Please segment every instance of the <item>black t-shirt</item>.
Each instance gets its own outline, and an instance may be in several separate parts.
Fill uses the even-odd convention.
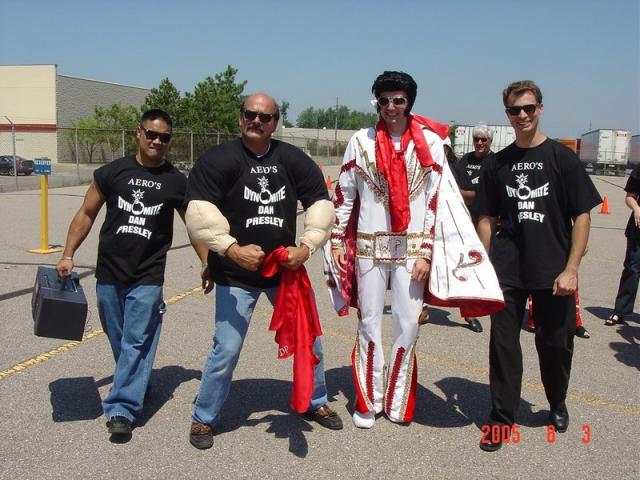
[[[239,245],[255,244],[261,246],[266,255],[279,246],[292,246],[296,244],[296,217],[298,200],[305,210],[316,201],[329,198],[322,173],[314,161],[297,147],[272,139],[269,151],[259,159],[238,140],[213,147],[203,154],[189,174],[187,200],[203,200],[213,203],[227,219],[230,225],[230,234],[237,239]],[[224,285],[263,288],[278,286],[279,275],[268,279],[261,276],[260,271],[251,272],[242,268],[230,259],[210,251],[208,259],[211,274],[215,282]]]
[[[625,192],[640,195],[640,165],[636,165],[630,175],[627,181],[625,188]],[[632,212],[628,221],[627,226],[625,230],[625,235],[631,239],[640,240],[640,230],[636,227],[633,212]]]
[[[116,160],[94,171],[94,182],[106,198],[106,217],[101,229],[96,270],[96,277],[99,282],[112,283],[123,286],[146,285],[163,285],[166,255],[172,241],[174,209],[183,206],[186,192],[186,177],[168,162],[155,168],[144,167],[137,162],[133,154]]]
[[[496,155],[490,151],[486,156],[481,159],[477,158],[474,151],[464,155],[454,166],[454,176],[459,185],[460,189],[477,192],[480,179],[480,171],[483,163]],[[474,222],[477,223],[478,215],[474,200],[468,208]]]
[[[555,141],[548,139],[537,147],[521,148],[514,143],[483,163],[479,190],[475,203],[478,213],[498,218],[499,227],[493,240],[490,255],[500,283],[507,286],[529,289],[541,289],[552,288],[554,279],[564,270],[570,248],[573,219],[580,214],[588,212],[602,201],[600,196],[574,152]]]

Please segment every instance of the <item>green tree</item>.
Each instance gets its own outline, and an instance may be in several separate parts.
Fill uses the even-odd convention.
[[[73,129],[67,129],[65,132],[70,147],[74,154],[79,156],[81,151],[85,152],[89,163],[93,163],[95,154],[99,151],[103,140],[103,136],[95,116],[93,116],[80,119],[72,124]],[[76,128],[77,130],[78,148],[80,152],[75,152],[75,142]]]
[[[118,104],[113,104],[108,107],[95,106],[93,116],[82,118],[72,124],[77,131],[79,149],[85,151],[90,164],[97,160],[94,156],[100,152],[104,153],[104,147],[108,147],[111,161],[121,155],[123,138],[125,145],[125,152],[136,151],[136,142],[132,133],[137,127],[140,115],[138,109],[132,106],[124,107]],[[66,135],[72,149],[75,150],[75,130],[68,130]],[[104,162],[104,157],[99,160]]]
[[[301,112],[297,119],[297,126],[303,128],[323,128],[332,129],[336,128],[336,115],[337,117],[337,129],[358,129],[374,125],[377,120],[377,114],[352,110],[345,106],[338,106],[337,110],[335,107],[326,109],[309,107]]]
[[[209,132],[214,131],[226,134],[238,132],[238,113],[246,81],[236,83],[235,75],[239,71],[228,65],[226,70],[211,77],[207,77],[204,81],[197,84],[192,94],[188,92],[185,94],[186,114],[186,124],[191,129],[198,132]]]
[[[328,117],[326,109],[316,109],[312,107],[308,107],[299,114],[296,122],[298,127],[303,128],[319,128],[328,127]]]
[[[95,112],[94,116],[98,125],[102,132],[102,142],[108,145],[112,160],[120,156],[122,152],[122,144],[124,136],[125,147],[124,150],[130,152],[135,149],[135,141],[130,133],[138,126],[140,115],[138,109],[132,106],[123,107],[118,104],[113,104],[107,108],[95,106]]]
[[[149,94],[146,96],[145,101],[141,108],[142,112],[151,109],[161,109],[168,113],[172,118],[174,129],[186,129],[189,127],[184,124],[185,120],[185,101],[180,92],[167,77],[160,82],[158,88],[152,88]]]

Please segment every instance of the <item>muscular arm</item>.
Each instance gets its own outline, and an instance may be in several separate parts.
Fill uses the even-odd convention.
[[[314,251],[322,247],[328,239],[335,220],[335,213],[333,203],[328,200],[317,200],[305,211],[304,231],[300,239],[300,247],[291,246],[287,248],[289,255],[287,261],[281,264],[286,268],[294,270],[298,268],[309,258]]]
[[[202,286],[205,294],[209,293],[214,288],[214,283],[211,279],[207,263],[208,251],[208,247],[203,243],[193,240],[190,235],[189,238],[190,242],[201,262],[202,267],[200,271],[200,274],[202,282]],[[176,208],[179,215],[185,224],[186,226],[185,214],[186,216],[186,207]]]
[[[72,258],[79,247],[89,233],[91,229],[96,217],[105,201],[104,196],[96,184],[92,183],[86,193],[83,203],[73,218],[70,224],[63,253],[63,257],[56,266],[59,275],[64,276],[70,275],[74,265]]]
[[[560,273],[554,282],[553,290],[553,294],[561,296],[568,295],[572,295],[577,287],[577,278],[580,262],[587,246],[590,226],[590,213],[586,212],[576,216],[571,235],[571,246],[568,259],[564,271]]]
[[[238,245],[236,239],[229,234],[230,228],[228,221],[220,211],[213,203],[202,200],[191,200],[188,205],[185,217],[188,232],[190,237],[197,242],[203,244],[209,249],[221,255],[226,256],[243,268],[252,271],[257,271],[265,256],[264,252],[260,246],[252,244],[242,246]]]

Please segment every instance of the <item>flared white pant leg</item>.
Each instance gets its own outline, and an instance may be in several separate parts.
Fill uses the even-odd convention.
[[[422,308],[422,297],[425,282],[412,281],[410,272],[414,261],[409,261],[408,266],[401,265],[374,266],[372,259],[358,259],[357,264],[360,317],[358,328],[358,336],[352,356],[352,361],[356,393],[355,410],[362,413],[373,411],[379,414],[383,409],[391,420],[401,422],[411,421],[413,415],[417,377],[415,358],[415,346],[419,327],[417,320]],[[382,346],[382,331],[381,324],[387,286],[391,282],[392,298],[393,342],[386,374],[384,352]]]
[[[361,413],[371,412],[380,413],[383,408],[384,376],[384,353],[382,347],[382,341],[381,324],[389,275],[389,271],[383,268],[374,267],[372,259],[356,259],[356,265],[358,280],[358,296],[359,312],[358,333],[352,356],[352,364],[356,394],[355,410]]]
[[[411,279],[411,271],[414,261],[408,261],[407,266],[401,265],[394,266],[391,276],[391,304],[393,323],[393,341],[391,350],[388,360],[387,375],[384,399],[384,410],[389,419],[398,422],[408,422],[412,420],[414,412],[417,381],[417,369],[415,353],[415,347],[419,331],[418,318],[422,310],[425,281],[416,281]]]

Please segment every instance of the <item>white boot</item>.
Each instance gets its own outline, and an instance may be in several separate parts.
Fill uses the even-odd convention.
[[[364,429],[369,429],[373,427],[375,422],[375,413],[373,412],[359,413],[361,412],[354,411],[353,416],[353,422],[356,427]]]

